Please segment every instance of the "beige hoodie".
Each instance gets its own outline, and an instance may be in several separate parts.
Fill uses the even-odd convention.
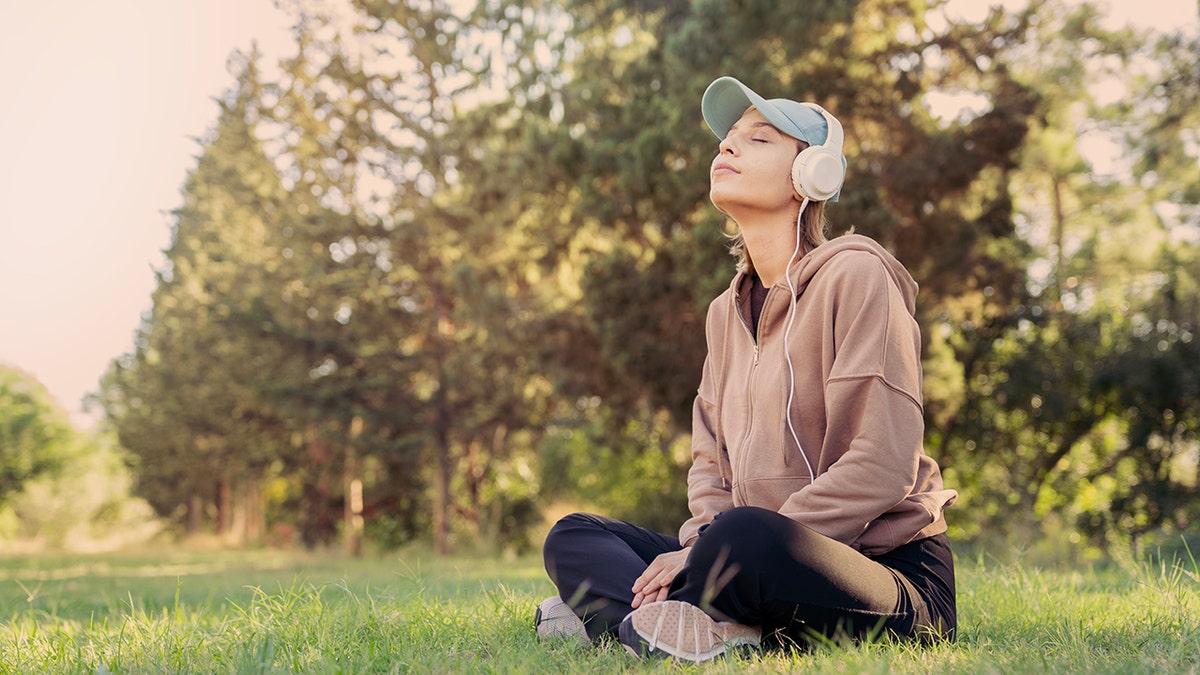
[[[849,234],[817,247],[794,266],[789,275],[797,297],[796,314],[788,330],[789,288],[785,279],[770,288],[760,315],[757,341],[752,333],[749,304],[751,279],[741,273],[709,307],[706,326],[708,354],[694,407],[692,465],[688,477],[689,505],[693,515],[680,529],[680,541],[690,547],[702,526],[730,507],[750,505],[775,510],[823,534],[869,554],[881,554],[910,541],[946,531],[942,510],[956,500],[957,493],[944,489],[938,465],[924,453],[919,330],[913,314],[918,286],[901,264],[873,239]],[[785,354],[785,331],[795,385],[789,412],[799,447],[787,423],[789,367]]]

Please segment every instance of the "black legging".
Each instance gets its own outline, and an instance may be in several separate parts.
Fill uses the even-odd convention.
[[[952,554],[944,534],[915,541],[880,556],[869,557],[773,511],[754,507],[737,507],[721,514],[702,530],[689,555],[688,560],[670,588],[669,598],[701,606],[716,617],[763,628],[764,635],[801,645],[814,636],[862,638],[876,633],[924,640],[953,639],[957,622]],[[631,609],[633,583],[657,555],[682,548],[677,539],[614,519],[579,513],[563,517],[549,532],[543,549],[546,569],[563,599],[583,617],[591,637],[614,632]]]

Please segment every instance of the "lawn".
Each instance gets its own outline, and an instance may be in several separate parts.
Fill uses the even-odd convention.
[[[1128,562],[1081,569],[1044,569],[959,558],[960,637],[958,643],[926,649],[888,643],[827,647],[808,654],[776,653],[738,657],[700,667],[634,660],[614,643],[586,649],[537,642],[530,626],[532,607],[552,590],[535,557],[513,560],[458,558],[443,560],[417,553],[358,560],[326,555],[274,552],[164,552],[160,554],[0,557],[0,672],[139,673],[193,672],[210,673],[504,672],[523,673],[592,672],[820,672],[853,673],[1200,672],[1200,577],[1195,563]]]

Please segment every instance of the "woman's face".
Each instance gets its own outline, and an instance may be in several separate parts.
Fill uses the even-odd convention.
[[[713,159],[710,171],[710,199],[718,209],[737,220],[738,214],[749,211],[763,213],[782,211],[794,214],[798,200],[791,181],[791,166],[801,147],[800,142],[774,128],[757,109],[751,108],[745,112],[720,143],[717,156]]]

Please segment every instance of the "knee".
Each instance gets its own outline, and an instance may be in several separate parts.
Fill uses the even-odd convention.
[[[745,568],[766,564],[768,560],[786,559],[790,564],[807,565],[818,565],[823,558],[829,554],[830,546],[842,546],[827,537],[806,526],[769,509],[748,506],[735,508],[719,514],[702,534],[693,547],[695,553],[700,553],[714,560],[729,560]]]
[[[559,519],[549,531],[543,545],[543,554],[547,555],[571,549],[572,541],[581,533],[597,528],[597,517],[591,514],[583,513],[573,513]]]
[[[771,521],[781,516],[777,513],[763,508],[751,506],[743,506],[730,509],[717,515],[712,522],[707,525],[702,533],[702,538],[738,540],[747,539],[746,535],[751,535],[772,530]]]
[[[745,506],[731,509],[720,514],[706,527],[693,547],[693,555],[714,562],[720,560],[737,563],[743,566],[752,565],[786,548],[789,534],[784,531],[789,523],[779,521],[787,519],[776,512],[759,507]]]
[[[575,571],[591,569],[595,546],[595,537],[604,530],[603,518],[595,515],[586,513],[573,513],[559,519],[548,532],[543,545],[543,564],[552,581],[563,591],[565,580],[569,585]]]

